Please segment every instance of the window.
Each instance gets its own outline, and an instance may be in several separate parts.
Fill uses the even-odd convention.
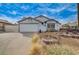
[[[47,24],[47,27],[50,28],[50,24]]]
[[[51,23],[47,24],[47,27],[50,28],[55,28],[55,23]]]
[[[55,28],[55,24],[53,22],[51,25],[52,28]]]

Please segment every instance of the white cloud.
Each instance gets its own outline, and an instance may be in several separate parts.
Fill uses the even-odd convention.
[[[77,11],[77,7],[75,8],[68,8],[69,11],[76,12]]]
[[[0,18],[1,19],[6,20],[12,23],[17,23],[15,22],[19,19],[15,19],[5,16],[7,15],[2,15]]]
[[[66,5],[61,6],[63,7],[51,8],[46,8],[43,10],[48,11],[49,11],[53,13],[58,13],[66,9],[66,10],[73,11],[73,12],[77,11],[77,7],[74,6],[70,7],[71,5],[70,4],[66,4]]]
[[[30,8],[29,5],[22,4],[20,7],[21,9],[26,10]]]
[[[63,7],[51,8],[46,7],[44,8],[40,8],[39,6],[38,10],[46,12],[48,11],[52,13],[58,13],[66,9],[71,5],[67,4],[65,5],[61,6]]]
[[[46,3],[40,3],[42,4],[38,4],[39,6],[43,8],[46,7],[50,6],[52,4],[48,3],[44,4]]]
[[[67,18],[59,19],[61,18],[57,19],[58,20],[63,24],[70,22],[76,22],[77,20],[77,15],[75,14],[73,15],[72,15]]]
[[[77,14],[73,14],[75,15],[72,15],[66,19],[70,22],[74,22],[77,21]]]
[[[28,9],[28,7],[22,6],[21,5],[21,9],[26,10]]]
[[[10,12],[11,14],[16,15],[18,13],[15,11]]]
[[[60,23],[63,24],[68,23],[64,20],[66,19],[56,19],[59,20]]]
[[[49,9],[49,11],[54,12],[60,12],[68,8],[69,6],[69,4],[65,5],[61,7],[59,7],[56,9]]]

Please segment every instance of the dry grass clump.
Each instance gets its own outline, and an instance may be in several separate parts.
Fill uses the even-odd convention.
[[[39,37],[36,33],[32,38],[32,46],[30,52],[31,55],[42,55],[46,54],[45,50],[44,49],[45,47],[44,46],[40,44],[40,35]]]
[[[33,44],[31,50],[30,49],[30,54],[35,55],[40,55],[41,53],[42,46],[38,44]]]
[[[41,39],[36,33],[32,38],[32,46],[30,52],[31,55],[72,55],[79,54],[71,45],[69,45],[72,41],[71,39],[70,41],[66,39],[61,40],[62,45],[61,43],[60,45],[56,44],[46,45],[41,44],[39,40],[41,40]],[[67,40],[67,45],[66,43]],[[75,41],[74,40],[74,42],[75,42]],[[74,44],[73,43],[73,45],[74,45]]]
[[[37,43],[40,38],[37,34],[34,34],[32,38],[32,43],[35,43],[33,44]]]
[[[51,47],[46,47],[48,48],[44,50],[46,50],[48,55],[73,55],[77,54],[73,49],[67,46],[63,45],[54,45]]]
[[[55,45],[51,47],[42,46],[38,44],[34,44],[36,45],[32,45],[32,47],[30,51],[31,53],[29,54],[34,55],[75,55],[79,53],[76,52],[72,49],[63,45],[64,46],[56,45]]]
[[[42,47],[43,46],[39,44],[38,41],[40,38],[36,33],[32,38],[32,46],[30,52],[31,55],[40,55],[41,53]]]

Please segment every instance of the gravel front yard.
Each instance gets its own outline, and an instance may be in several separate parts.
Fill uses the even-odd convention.
[[[27,34],[29,33],[24,34],[20,33],[0,33],[0,54],[3,55],[24,55],[30,53],[28,52],[31,46],[31,35],[33,34]]]

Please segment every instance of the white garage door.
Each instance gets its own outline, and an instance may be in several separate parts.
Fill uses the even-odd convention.
[[[38,29],[39,25],[37,24],[20,24],[20,32],[38,32],[39,31],[39,27]]]

